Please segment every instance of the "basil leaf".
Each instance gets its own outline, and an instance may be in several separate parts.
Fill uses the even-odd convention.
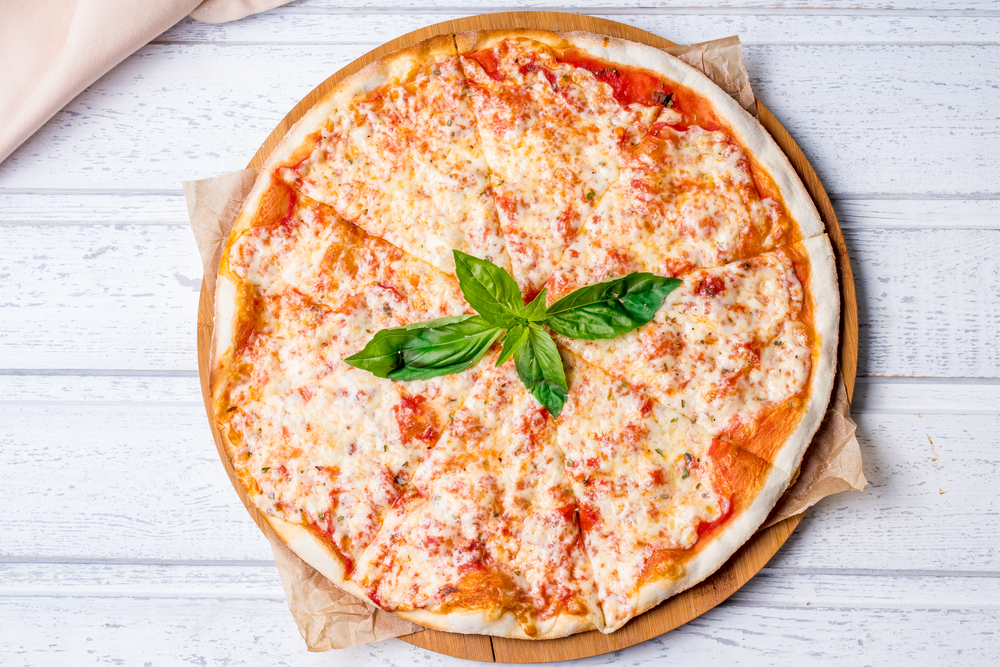
[[[519,287],[510,274],[495,264],[453,249],[456,267],[456,274],[464,297],[474,310],[488,322],[497,326],[508,328],[517,322],[517,316],[524,308]]]
[[[528,305],[523,307],[521,315],[530,322],[541,322],[545,320],[546,316],[546,302],[547,288],[543,288],[542,290]]]
[[[568,390],[565,373],[559,352],[549,334],[537,324],[531,323],[528,328],[528,337],[515,354],[515,365],[518,375],[522,382],[553,417],[558,417],[567,398]]]
[[[402,366],[388,375],[389,379],[396,380],[424,379],[459,372],[476,363],[500,336],[503,330],[486,322],[482,317],[474,316],[460,321],[444,323],[424,328],[401,346]]]
[[[503,339],[503,346],[496,362],[496,366],[499,367],[509,359],[524,343],[528,336],[529,332],[528,326],[517,324],[508,330]]]
[[[577,289],[548,307],[545,323],[553,330],[568,337],[589,340],[611,338],[639,327],[652,319],[668,294],[681,284],[680,279],[663,277],[650,273],[633,273]]]
[[[425,322],[411,324],[401,327],[380,330],[372,337],[361,351],[344,359],[345,362],[354,367],[371,372],[378,377],[388,378],[390,373],[403,366],[402,351],[403,346],[425,329],[464,321],[474,317],[474,314],[435,319]]]

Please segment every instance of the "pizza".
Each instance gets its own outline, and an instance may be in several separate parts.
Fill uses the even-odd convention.
[[[229,237],[219,269],[211,363],[214,418],[233,468],[249,498],[291,549],[341,588],[386,610],[431,628],[518,638],[553,638],[593,629],[609,632],[710,575],[753,535],[792,480],[827,408],[836,369],[840,301],[832,249],[816,209],[791,165],[757,121],[700,73],[657,49],[593,34],[513,30],[442,35],[383,58],[343,81],[301,118],[269,157]],[[556,418],[519,381],[513,359],[499,364],[500,341],[479,361],[458,373],[405,382],[379,377],[344,362],[381,330],[474,313],[456,279],[455,250],[492,262],[514,276],[526,302],[543,292],[549,305],[578,287],[638,271],[681,280],[647,324],[617,337],[586,341],[553,334],[568,379],[565,405]]]

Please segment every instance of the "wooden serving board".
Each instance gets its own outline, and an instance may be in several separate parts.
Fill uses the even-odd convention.
[[[626,626],[607,636],[595,630],[560,639],[538,641],[518,640],[426,630],[400,638],[410,644],[455,657],[485,662],[537,663],[589,657],[625,648],[668,632],[706,612],[733,594],[762,568],[788,538],[803,516],[799,514],[756,534],[726,564],[705,581],[629,622]],[[582,30],[638,42],[659,48],[677,46],[672,41],[628,25],[585,15],[549,12],[509,12],[474,16],[435,24],[399,37],[362,56],[329,77],[306,96],[283,119],[261,145],[247,167],[260,168],[280,140],[298,119],[337,83],[382,56],[440,34],[483,29],[529,28],[560,31]],[[858,357],[858,316],[853,276],[844,240],[831,203],[816,174],[797,144],[772,114],[758,100],[757,105],[759,119],[791,161],[813,198],[833,244],[839,275],[842,304],[839,359],[849,399],[853,397]],[[216,445],[231,482],[254,521],[263,529],[265,520],[247,498],[229,461],[214,421],[209,386],[209,363],[214,305],[203,284],[198,316],[198,363],[203,396]]]

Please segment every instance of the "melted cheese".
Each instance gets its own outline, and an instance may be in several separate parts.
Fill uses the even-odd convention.
[[[382,607],[390,610],[468,608],[477,608],[475,585],[481,581],[493,582],[488,590],[480,591],[486,611],[497,614],[512,613],[530,637],[560,614],[584,617],[599,625],[600,618],[592,576],[577,524],[575,494],[565,474],[562,454],[557,446],[555,423],[518,380],[512,363],[485,371],[452,425],[415,476],[413,494],[397,505],[358,565],[354,578]]]
[[[622,172],[621,178],[609,189],[549,282],[550,297],[557,298],[592,281],[636,271],[647,271],[666,276],[679,276],[695,268],[714,267],[772,249],[794,237],[793,224],[774,200],[760,197],[753,181],[748,158],[724,131],[710,132],[694,125],[682,133],[661,122],[645,137]]]
[[[701,270],[685,275],[681,286],[668,295],[664,305],[649,324],[616,338],[598,341],[560,339],[561,343],[586,360],[635,383],[643,385],[668,407],[681,413],[716,436],[730,432],[740,424],[751,423],[766,408],[796,396],[805,388],[811,367],[812,341],[802,320],[803,291],[790,258],[782,251],[775,251],[718,268]]]
[[[493,174],[493,183],[502,228],[517,281],[530,297],[542,287],[567,246],[573,242],[582,223],[618,174],[628,157],[655,118],[659,108],[637,104],[624,106],[615,99],[611,85],[597,80],[589,70],[559,62],[547,47],[531,40],[513,39],[502,42],[491,51],[497,62],[497,71],[491,77],[478,62],[465,56],[461,61],[470,82],[480,138]]]
[[[589,556],[593,566],[606,624],[613,630],[634,615],[638,591],[636,585],[646,571],[647,564],[659,549],[689,550],[697,544],[699,526],[720,519],[729,509],[730,498],[713,483],[712,437],[679,414],[672,411],[572,355],[565,356],[569,364],[570,395],[559,421],[558,443],[567,460],[567,470],[581,505],[581,519]]]
[[[488,72],[472,57],[438,59],[335,110],[306,143],[303,161],[282,166],[267,206],[227,250],[222,271],[238,283],[238,318],[231,376],[219,401],[234,466],[260,510],[289,522],[312,526],[340,551],[347,574],[386,610],[482,611],[487,621],[511,615],[529,637],[545,632],[561,618],[581,619],[609,632],[633,617],[643,582],[666,586],[683,575],[684,561],[758,491],[769,464],[716,436],[730,437],[767,410],[800,394],[808,383],[814,341],[803,314],[804,294],[790,254],[776,249],[798,235],[779,203],[759,196],[748,158],[726,133],[689,125],[677,110],[618,102],[611,87],[585,68],[560,62],[547,47],[529,40],[505,40],[491,52],[497,68]],[[561,340],[571,392],[560,419],[553,421],[522,385],[511,362],[495,369],[487,358],[464,373],[417,382],[393,383],[343,363],[378,330],[470,311],[451,273],[456,247],[510,269],[529,296],[549,281],[550,301],[579,286],[637,270],[684,277],[651,323],[629,334],[605,341]]]
[[[278,170],[280,176],[315,199],[332,205],[342,216],[446,272],[454,272],[453,248],[487,259],[508,269],[510,265],[501,235],[489,182],[489,171],[478,143],[475,123],[465,91],[466,83],[455,56],[424,64],[403,81],[377,89],[335,111],[327,119],[308,158]]]
[[[379,239],[364,234],[321,205],[304,199],[282,224],[252,228],[235,241],[228,256],[228,272],[252,287],[256,296],[249,314],[253,329],[242,348],[234,351],[237,372],[227,386],[229,440],[237,444],[233,463],[244,478],[252,481],[251,498],[261,510],[294,523],[312,524],[327,534],[349,563],[358,558],[379,527],[384,514],[433,445],[478,375],[478,369],[419,382],[395,383],[349,366],[341,360],[359,350],[376,330],[468,311],[455,280]]]

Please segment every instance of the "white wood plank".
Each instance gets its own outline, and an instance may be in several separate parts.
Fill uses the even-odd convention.
[[[963,384],[961,390],[955,391],[956,380],[925,382],[904,380],[898,381],[871,377],[859,379],[855,389],[852,412],[859,413],[948,414],[956,415],[979,414],[1000,414],[1000,384],[994,381],[984,384]]]
[[[608,20],[629,24],[680,43],[695,43],[733,34],[739,35],[743,44],[838,44],[861,43],[928,44],[997,43],[1000,38],[1000,16],[934,15],[913,15],[909,13],[851,13],[839,14],[747,13],[747,9],[728,12],[697,13],[698,9],[663,7],[650,14],[648,8],[637,8],[627,13],[605,13],[605,8],[596,7],[582,12]],[[423,13],[372,12],[324,14],[304,11],[297,7],[281,7],[240,21],[221,24],[206,24],[190,19],[184,20],[156,39],[156,43],[179,43],[360,44],[378,45],[410,32],[436,23],[468,16],[470,11]]]
[[[934,230],[864,229],[846,228],[845,235],[854,275],[859,311],[859,374],[864,375],[962,377],[1000,377],[1000,346],[996,345],[1000,322],[1000,309],[991,305],[997,294],[995,286],[1000,283],[1000,230]]]
[[[808,512],[800,526],[770,564],[774,567],[784,567],[996,571],[1000,570],[1000,550],[996,537],[1000,532],[1000,501],[995,490],[1000,486],[1000,417],[995,415],[864,413],[855,414],[869,488],[864,493],[850,492],[826,498]],[[965,385],[952,385],[956,399],[962,396]]]
[[[995,156],[1000,152],[1000,120],[994,111],[1000,106],[1000,47],[973,45],[777,45],[746,47],[746,62],[758,94],[787,126],[813,162],[830,193],[837,194],[942,194],[999,195]],[[156,44],[145,47],[85,91],[0,166],[0,188],[89,188],[174,189],[181,181],[223,173],[241,167],[285,111],[328,75],[368,49],[366,45],[278,45]]]
[[[0,553],[11,558],[143,559],[150,560],[265,561],[271,558],[269,545],[240,503],[218,458],[203,407],[197,404],[130,406],[92,404],[86,406],[4,404],[0,424],[0,457],[8,474],[0,493],[4,510],[4,529],[0,537]]]
[[[997,154],[1000,149],[1000,132],[984,137],[979,129],[990,123],[1000,98],[1000,68],[991,64],[995,58],[1000,66],[1000,48],[989,46],[870,46],[762,46],[745,48],[745,61],[756,93],[796,139],[830,193],[997,194]],[[984,104],[956,105],[956,100],[967,96]]]
[[[0,226],[0,347],[0,364],[8,368],[68,368],[196,370],[195,332],[198,298],[203,270],[190,227],[176,226],[110,226],[88,227],[36,226]]]
[[[460,666],[468,662],[422,651],[395,639],[324,655],[307,653],[283,602],[268,600],[45,598],[0,599],[0,612],[6,620],[4,633],[0,637],[0,652],[12,659],[9,664],[38,666],[76,664],[95,661],[140,664],[320,665],[333,664]],[[557,664],[589,667],[622,660],[630,664],[700,665],[708,661],[724,664],[786,664],[791,657],[800,665],[840,665],[959,664],[973,666],[995,665],[1000,653],[997,631],[1000,614],[996,609],[944,610],[936,608],[902,609],[745,607],[726,603],[665,636],[610,655]]]
[[[967,200],[959,199],[920,199],[834,199],[833,203],[839,224],[846,230],[860,227],[864,228],[939,229],[983,229],[1000,230],[1000,200],[994,199]]]
[[[196,373],[192,372],[181,375],[169,374],[156,374],[133,376],[109,375],[67,375],[63,372],[59,374],[29,375],[0,375],[0,404],[80,406],[99,404],[130,405],[203,406],[200,384]]]
[[[0,562],[0,598],[21,597],[80,597],[119,598],[123,597],[162,598],[214,598],[286,600],[277,569],[273,562],[257,565],[199,565],[71,562],[51,563]]]
[[[924,609],[931,607],[938,609],[1000,609],[1000,572],[956,576],[944,571],[937,573],[902,573],[898,571],[870,570],[864,573],[765,568],[728,599],[733,606],[763,606],[874,609]]]
[[[202,406],[194,404],[140,406],[129,402],[129,387],[110,378],[86,378],[78,398],[66,405],[35,403],[39,397],[74,394],[66,389],[80,378],[52,378],[48,389],[41,378],[34,378],[37,394],[26,394],[27,403],[2,403],[0,426],[0,456],[10,475],[0,494],[5,511],[5,530],[0,535],[0,552],[10,559],[129,559],[195,561],[269,560],[269,550],[231,489],[216,455]],[[996,434],[1000,432],[1000,415],[995,408],[991,414],[963,414],[962,405],[984,401],[976,385],[954,384],[940,387],[940,395],[948,393],[956,414],[930,414],[916,401],[912,413],[855,412],[870,487],[865,493],[846,493],[825,500],[811,512],[772,564],[776,568],[1000,571],[1000,555],[995,538],[1000,532],[1000,452]],[[890,394],[893,389],[867,382],[858,385],[859,403],[864,405],[872,393]],[[128,402],[122,406],[108,400],[117,397]],[[13,378],[0,376],[0,387]],[[932,400],[930,390],[920,400]]]
[[[132,225],[153,224],[190,225],[184,195],[178,186],[175,192],[168,193],[134,192],[76,192],[72,191],[54,192],[49,191],[15,192],[0,190],[0,225],[21,224],[69,224],[76,225],[99,224],[125,224]]]

